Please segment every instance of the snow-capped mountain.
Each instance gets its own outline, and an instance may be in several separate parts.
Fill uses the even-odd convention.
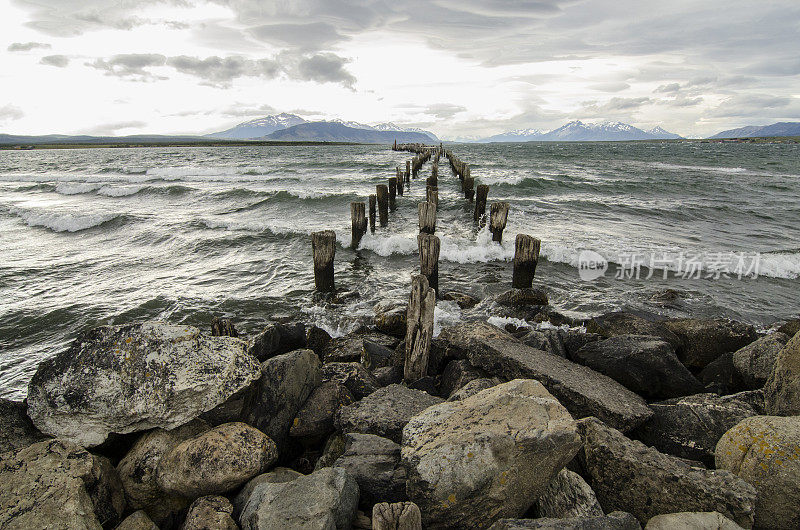
[[[528,128],[529,129],[520,129],[506,132],[478,140],[480,142],[520,142],[535,141],[539,139],[543,133],[541,130]]]
[[[241,123],[232,128],[222,131],[206,135],[207,137],[229,139],[247,139],[265,136],[279,130],[308,122],[303,118],[294,114],[282,113],[277,115],[268,116]]]
[[[683,138],[680,135],[667,131],[660,126],[657,126],[645,132],[651,135],[660,139],[679,139]]]
[[[646,131],[625,123],[611,121],[593,124],[575,120],[548,132],[544,132],[533,129],[526,129],[507,132],[479,140],[481,142],[515,142],[538,141],[619,141],[665,139],[681,138],[680,136],[669,132],[660,127]]]

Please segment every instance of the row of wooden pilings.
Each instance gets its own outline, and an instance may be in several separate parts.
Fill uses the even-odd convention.
[[[397,166],[395,176],[388,179],[388,184],[377,185],[375,194],[368,197],[369,216],[364,202],[351,202],[351,248],[356,249],[367,229],[367,218],[371,232],[376,230],[376,221],[382,226],[388,226],[390,212],[396,209],[398,195],[403,197],[405,184],[418,177],[419,171],[428,160],[433,160],[431,174],[426,180],[426,201],[418,203],[419,233],[417,237],[420,260],[420,274],[412,276],[412,284],[407,311],[407,324],[404,379],[410,383],[426,375],[436,300],[439,291],[438,265],[440,250],[440,239],[435,235],[438,200],[438,184],[439,162],[442,154],[448,159],[452,172],[459,178],[465,199],[475,203],[473,220],[482,227],[486,220],[486,204],[489,188],[486,184],[477,186],[477,197],[469,165],[462,161],[449,149],[418,144],[395,144],[392,150],[412,152],[416,155],[405,163],[405,172],[401,166]],[[336,245],[336,233],[330,230],[311,233],[316,290],[323,292],[335,292],[333,268]],[[540,250],[540,240],[525,234],[517,234],[513,264],[512,288],[531,289]],[[491,203],[489,219],[493,241],[501,243],[510,208],[507,202]]]

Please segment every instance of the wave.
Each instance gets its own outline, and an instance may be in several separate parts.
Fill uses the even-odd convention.
[[[80,214],[27,210],[13,207],[8,211],[23,220],[28,226],[45,228],[55,232],[77,232],[101,226],[116,221],[123,221],[129,218],[127,214],[113,213]]]
[[[59,182],[55,187],[56,192],[62,195],[73,195],[90,193],[95,191],[102,187],[102,184],[98,183],[74,182]]]
[[[305,202],[316,203],[330,202],[334,203],[360,200],[362,197],[354,193],[336,193],[314,192],[313,191],[303,192],[296,190],[292,192],[283,190],[275,192],[254,192],[255,196],[269,194],[266,197],[253,203],[231,209],[227,213],[234,213],[248,211],[256,209],[268,204],[277,203]]]
[[[509,260],[513,258],[514,250],[513,237],[501,244],[491,241],[491,234],[485,227],[474,241],[466,239],[457,239],[440,235],[440,260],[448,261],[461,264]],[[406,255],[412,255],[418,251],[417,234],[395,234],[384,237],[377,237],[367,233],[363,238],[359,246],[360,250],[370,250],[379,255],[385,257],[393,254]]]

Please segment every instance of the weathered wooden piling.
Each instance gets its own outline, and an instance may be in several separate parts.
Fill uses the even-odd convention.
[[[482,227],[485,223],[486,203],[488,195],[489,187],[482,184],[477,186],[474,215],[474,221],[479,223]]]
[[[388,205],[389,196],[388,185],[376,185],[376,192],[380,227],[384,227],[388,225],[388,211],[389,203]]]
[[[436,218],[436,204],[427,201],[419,203],[418,209],[419,217],[419,228],[421,233],[435,234]]]
[[[412,502],[399,502],[390,504],[386,502],[374,504],[372,514],[372,530],[422,530],[421,512],[417,505]]]
[[[396,187],[397,195],[402,196],[404,195],[404,179],[400,168],[398,165],[396,175],[397,183]]]
[[[426,186],[426,201],[432,203],[438,207],[438,188],[434,186]]]
[[[421,275],[414,275],[412,279],[412,284],[407,311],[407,328],[405,342],[404,379],[408,382],[413,382],[425,376],[427,372],[430,344],[433,332],[433,326],[436,297],[435,291],[431,289],[426,278]]]
[[[440,241],[438,237],[434,235],[425,233],[418,234],[418,248],[420,259],[420,272],[427,280],[430,287],[438,292],[438,263],[440,251]]]
[[[374,234],[376,227],[376,195],[369,195],[369,221],[370,231]]]
[[[466,176],[463,182],[463,188],[465,199],[471,202],[474,197],[474,180],[471,176]]]
[[[314,266],[315,286],[318,291],[325,292],[331,292],[335,291],[334,277],[334,260],[336,245],[336,235],[334,231],[330,230],[315,232],[311,234]]]
[[[437,177],[433,176],[429,176],[426,180],[426,184],[429,186],[438,187],[438,181]]]
[[[531,288],[534,277],[540,250],[540,240],[531,236],[523,234],[517,234],[515,242],[515,253],[513,261],[513,268],[512,287],[522,289]]]
[[[367,220],[365,214],[365,203],[361,202],[351,202],[351,223],[352,227],[351,232],[351,248],[356,249],[358,246],[367,228]]]
[[[492,234],[492,240],[498,242],[502,242],[502,234],[507,222],[507,219],[509,208],[508,202],[499,202],[497,203],[492,203],[490,209],[490,230]]]
[[[406,181],[410,181],[411,171],[411,161],[407,160],[406,161]]]
[[[394,177],[389,178],[388,191],[388,195],[389,207],[390,211],[396,211],[396,203],[397,183],[397,179]]]
[[[211,325],[211,332],[212,336],[219,336],[238,337],[238,333],[230,319],[214,316]]]

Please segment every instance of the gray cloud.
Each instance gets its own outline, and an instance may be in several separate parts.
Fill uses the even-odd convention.
[[[331,53],[326,53],[315,55],[301,59],[297,66],[297,77],[302,80],[316,81],[322,83],[340,83],[345,86],[352,87],[356,80],[354,76],[347,71],[344,66],[348,60]]]
[[[131,120],[133,121],[124,121],[102,124],[82,131],[83,134],[96,135],[116,135],[119,131],[123,131],[127,129],[142,128],[146,127],[147,123],[143,121]]]
[[[663,93],[668,94],[675,93],[679,91],[681,87],[679,83],[672,83],[668,84],[662,85],[653,91],[656,93]]]
[[[122,54],[113,56],[107,60],[105,59],[98,59],[85,65],[104,71],[108,75],[132,79],[142,81],[160,79],[166,79],[166,78],[153,75],[147,68],[156,67],[165,65],[167,59],[164,55],[156,54]]]
[[[45,43],[33,42],[21,43],[15,42],[8,46],[7,51],[12,52],[30,51],[34,49],[50,49],[52,45]]]
[[[800,115],[800,99],[786,96],[777,96],[765,94],[742,94],[729,97],[705,115],[711,117],[720,117],[724,118],[739,117],[796,116]]]
[[[0,107],[0,121],[13,121],[18,120],[24,117],[25,113],[18,107],[10,104]]]
[[[233,79],[245,76],[274,78],[280,73],[280,68],[277,62],[268,59],[250,60],[242,57],[234,56],[224,58],[215,56],[209,57],[203,59],[189,56],[178,56],[168,58],[166,64],[183,73],[193,75],[202,79],[210,84],[225,86],[229,85]]]
[[[64,55],[51,55],[40,58],[40,64],[62,68],[67,67],[70,61],[68,57]]]
[[[335,27],[327,23],[319,22],[304,24],[268,24],[250,28],[249,32],[259,40],[290,48],[294,48],[304,51],[322,49],[330,45],[348,38],[337,31]]]
[[[608,82],[606,83],[601,83],[587,86],[591,89],[604,92],[619,92],[631,88],[629,84],[625,82]]]

